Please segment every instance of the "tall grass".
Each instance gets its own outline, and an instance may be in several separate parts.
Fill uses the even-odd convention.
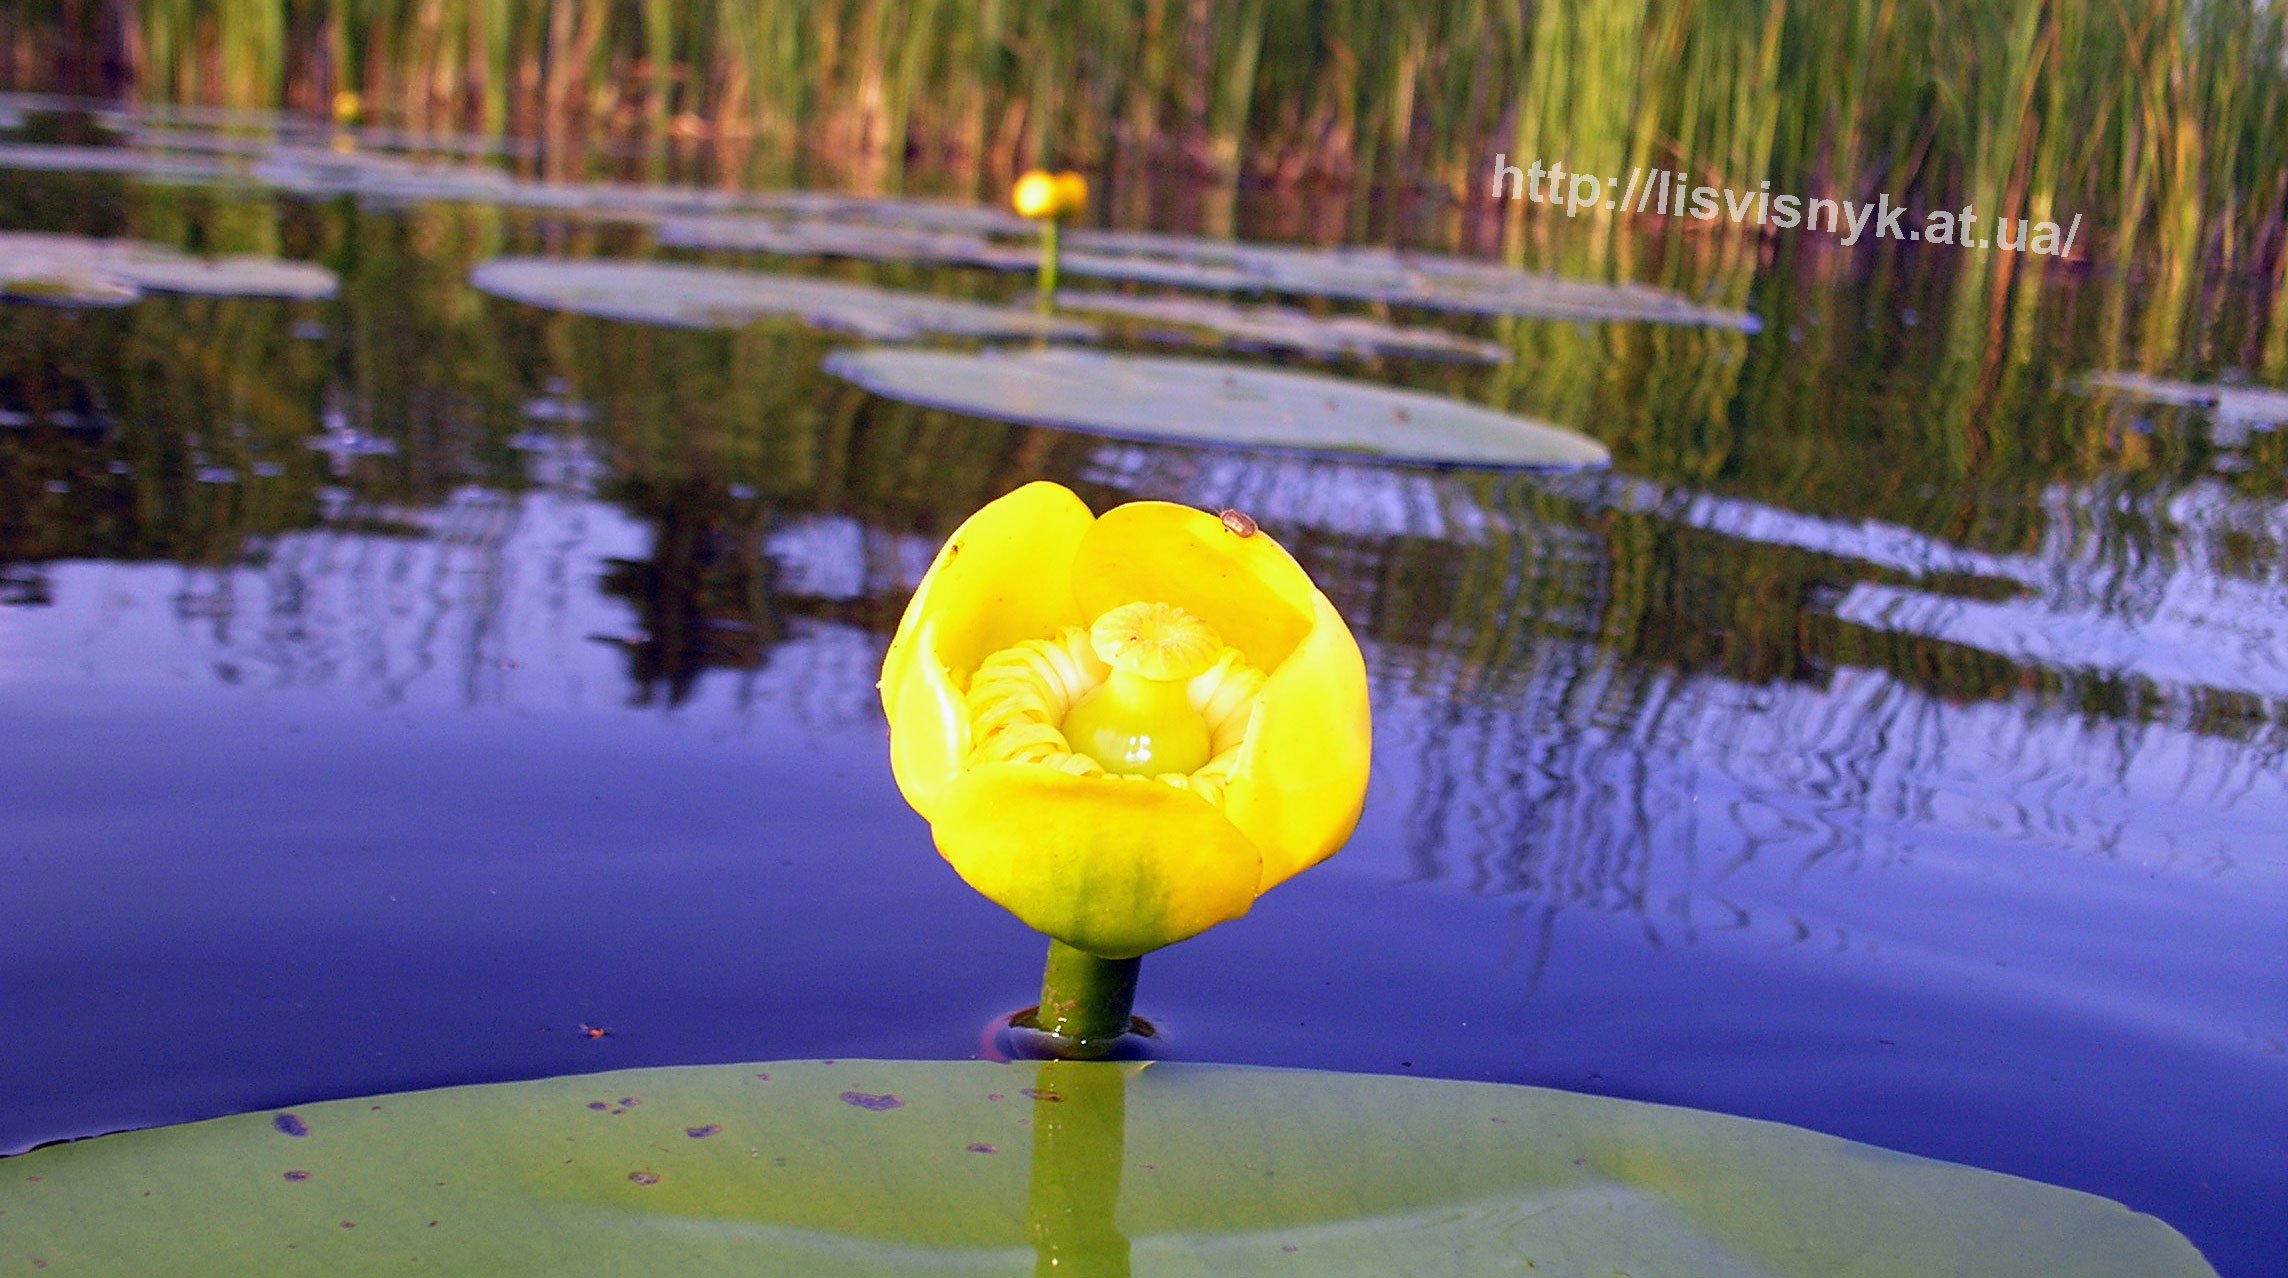
[[[1430,0],[1402,6],[1367,0],[307,0],[0,0],[0,80],[21,87],[116,87],[155,99],[320,109],[337,88],[357,88],[378,110],[417,127],[504,129],[573,139],[607,130],[709,140],[769,175],[824,166],[894,187],[911,167],[995,177],[1026,163],[1189,165],[1220,177],[1437,190],[1482,203],[1496,152],[1557,160],[1586,173],[1677,167],[1704,183],[1865,199],[1885,192],[1925,210],[1975,204],[1982,217],[2086,218],[2081,248],[2157,261],[2165,284],[2196,266],[2226,265],[2278,279],[2288,227],[2288,6],[2260,0],[1796,0]]]

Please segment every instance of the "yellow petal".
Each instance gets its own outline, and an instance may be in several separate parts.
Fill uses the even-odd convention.
[[[1365,797],[1371,750],[1371,716],[1363,658],[1348,628],[1323,595],[1312,589],[1315,626],[1267,680],[1225,794],[1225,813],[1262,853],[1264,870],[1258,894],[1332,855],[1353,832]]]
[[[965,521],[942,547],[908,605],[885,657],[879,690],[891,729],[893,765],[902,791],[916,810],[929,817],[931,795],[951,777],[967,747],[967,719],[961,712],[961,693],[968,677],[986,656],[1021,640],[1052,635],[1065,625],[1087,623],[1072,599],[1071,568],[1079,543],[1094,519],[1085,504],[1061,485],[1036,481],[988,504]]]
[[[886,664],[882,692],[891,727],[890,745],[893,776],[907,802],[927,820],[934,812],[936,796],[964,765],[970,750],[972,728],[967,700],[941,664],[926,657],[899,663],[903,683],[891,685]],[[926,650],[935,624],[925,621],[918,632],[916,646]]]
[[[967,883],[1038,931],[1104,958],[1132,957],[1186,938],[1247,913],[1262,874],[1256,848],[1213,805],[1193,794],[1154,781],[1077,777],[1037,764],[983,764],[961,774],[940,792],[931,822],[939,851]]]
[[[1124,504],[1109,511],[1085,531],[1074,563],[1072,585],[1080,609],[1092,618],[1112,608],[1135,601],[1175,604],[1205,622],[1260,670],[1275,669],[1311,628],[1314,586],[1295,560],[1268,534],[1237,535],[1214,515],[1180,505],[1155,501]]]

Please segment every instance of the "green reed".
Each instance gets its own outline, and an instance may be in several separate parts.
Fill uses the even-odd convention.
[[[1482,202],[1496,153],[1561,161],[1582,172],[1679,167],[1699,183],[1868,199],[1882,192],[1926,210],[1976,204],[1982,217],[2085,218],[2081,253],[2149,254],[2166,285],[2207,264],[2278,274],[2288,230],[2288,10],[2261,0],[1835,0],[1615,0],[1594,4],[1445,0],[1399,6],[1360,0],[981,0],[229,0],[0,0],[0,81],[21,87],[87,87],[90,68],[121,67],[133,92],[151,99],[322,109],[338,88],[357,88],[376,112],[418,127],[504,129],[562,138],[647,133],[710,142],[750,178],[845,175],[896,187],[916,165],[986,192],[1025,164],[1178,164],[1225,177],[1431,189]]]

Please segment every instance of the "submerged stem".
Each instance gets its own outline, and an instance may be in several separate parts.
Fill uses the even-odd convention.
[[[1091,1059],[1105,1055],[1130,1028],[1134,996],[1142,958],[1106,959],[1052,939],[1036,1019],[1037,1027],[1056,1038],[1062,1056],[1072,1059]]]

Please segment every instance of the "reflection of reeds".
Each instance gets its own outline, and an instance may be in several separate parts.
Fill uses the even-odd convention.
[[[1660,0],[1526,6],[1466,0],[1418,4],[1065,0],[1036,4],[863,0],[564,0],[367,0],[355,6],[252,0],[220,6],[185,0],[0,0],[0,82],[86,86],[108,64],[146,97],[318,108],[343,86],[415,126],[502,128],[563,138],[591,129],[710,138],[759,177],[783,177],[798,151],[833,170],[895,183],[910,159],[971,179],[1045,159],[1095,166],[1136,159],[1381,188],[1418,183],[1481,200],[1494,153],[1544,157],[1590,173],[1676,166],[1697,182],[1871,199],[1880,191],[1930,210],[1976,204],[1989,229],[2000,216],[2089,220],[2081,247],[2148,248],[2170,281],[2203,261],[2272,269],[2288,223],[2288,9],[2256,0],[2153,0],[2113,6],[2066,0],[1862,0],[1818,5],[1768,0]]]

